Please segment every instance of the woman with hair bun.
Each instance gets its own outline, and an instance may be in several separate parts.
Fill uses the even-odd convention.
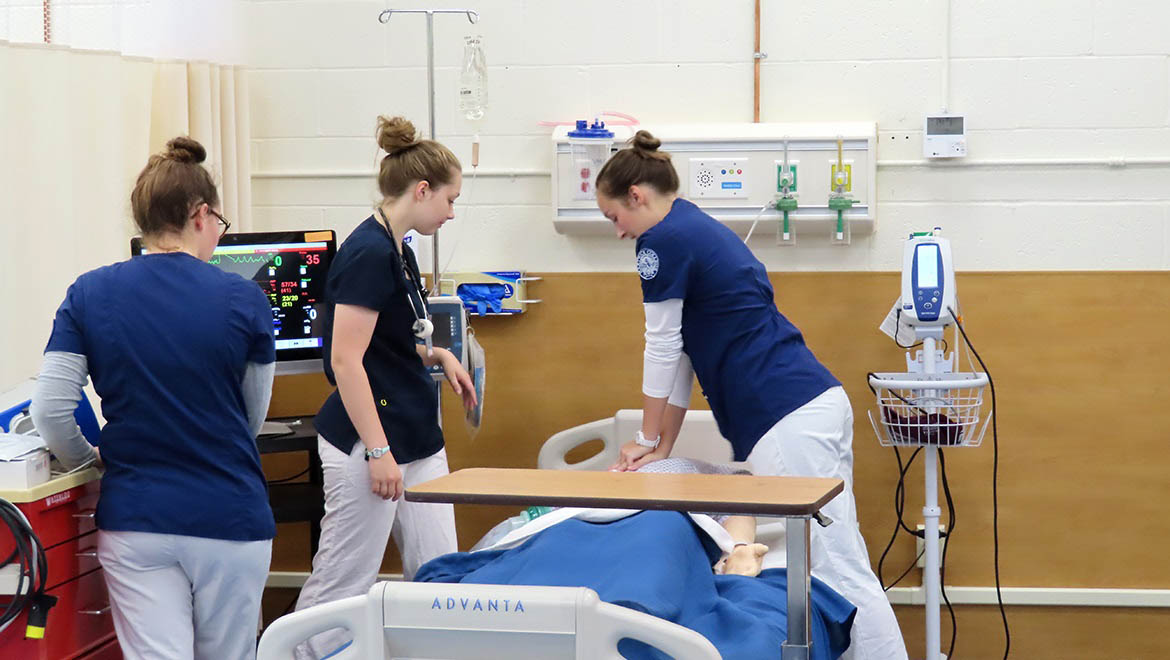
[[[105,464],[96,516],[98,553],[108,591],[119,644],[124,658],[253,658],[262,592],[267,578],[275,527],[255,439],[269,407],[276,349],[269,299],[255,283],[207,264],[228,224],[222,215],[215,185],[202,163],[207,153],[197,141],[179,136],[168,143],[166,151],[150,157],[131,194],[131,207],[148,253],[85,273],[72,284],[56,314],[31,406],[36,429],[68,470],[89,463]],[[100,455],[81,436],[72,414],[91,375],[107,422],[100,435]]]
[[[822,510],[834,523],[811,531],[812,572],[858,606],[849,654],[854,658],[902,660],[907,656],[896,618],[873,571],[858,527],[852,485],[852,409],[840,382],[813,356],[799,330],[778,311],[765,267],[732,231],[678,195],[679,181],[668,153],[659,150],[660,140],[640,129],[629,147],[621,150],[604,165],[597,177],[597,201],[602,213],[614,223],[619,238],[636,238],[636,263],[642,286],[646,322],[643,379],[643,422],[634,439],[623,446],[614,470],[634,470],[670,455],[690,400],[693,377],[697,376],[722,435],[732,443],[735,461],[748,461],[752,474],[832,477],[844,480],[845,490]]]
[[[342,243],[330,267],[326,288],[328,306],[324,372],[337,388],[321,408],[314,423],[319,432],[318,449],[324,469],[325,507],[319,549],[313,561],[313,572],[300,593],[297,610],[367,592],[374,583],[391,533],[399,548],[407,581],[425,561],[457,550],[453,505],[399,501],[405,488],[449,473],[444,441],[438,422],[438,404],[428,367],[441,364],[452,388],[469,407],[476,405],[475,390],[469,375],[452,352],[436,346],[431,352],[418,342],[426,336],[426,295],[413,251],[402,239],[409,230],[429,236],[454,216],[454,202],[461,192],[461,165],[449,149],[434,140],[419,140],[412,122],[400,117],[378,117],[377,144],[387,154],[381,159],[378,181],[382,202]],[[319,634],[297,648],[298,659],[320,658],[332,653],[353,637],[341,628]]]

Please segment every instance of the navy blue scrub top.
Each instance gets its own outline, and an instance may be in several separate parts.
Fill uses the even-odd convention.
[[[83,274],[71,286],[56,315],[46,350],[84,355],[107,422],[101,431],[100,448],[105,468],[96,516],[99,529],[172,534],[237,541],[254,541],[274,538],[275,526],[256,444],[249,427],[241,385],[247,363],[269,364],[276,359],[270,300],[254,282],[221,270],[184,252],[147,254]]]
[[[396,462],[402,464],[433,455],[443,448],[444,442],[438,423],[438,403],[434,385],[417,351],[412,326],[423,309],[415,284],[406,280],[404,266],[417,275],[418,267],[411,247],[403,244],[401,258],[387,230],[372,216],[359,225],[342,244],[330,266],[325,295],[327,310],[324,356],[325,373],[332,384],[337,385],[331,363],[334,306],[338,304],[354,305],[377,311],[379,315],[363,361],[381,423]],[[348,454],[361,439],[345,410],[339,392],[335,390],[321,408],[315,420],[317,431],[333,446]]]
[[[721,432],[733,445],[735,461],[744,461],[760,438],[782,418],[840,382],[814,357],[797,328],[778,312],[765,267],[735,233],[708,215],[692,203],[680,197],[664,219],[637,238],[636,260],[646,304],[673,299],[683,299],[682,333],[684,346]]]

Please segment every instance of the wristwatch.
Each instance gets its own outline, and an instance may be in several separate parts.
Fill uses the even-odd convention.
[[[658,448],[661,438],[660,434],[652,441],[648,440],[644,435],[641,430],[638,430],[635,435],[635,443],[641,446],[652,448]]]
[[[376,459],[381,457],[388,453],[391,449],[387,446],[386,446],[365,450],[365,460],[369,460],[372,458]]]

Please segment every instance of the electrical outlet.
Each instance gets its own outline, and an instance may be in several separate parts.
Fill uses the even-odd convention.
[[[789,159],[790,176],[789,191],[795,194],[798,190],[798,165],[799,161],[795,159]],[[775,160],[777,181],[776,192],[781,192],[784,187],[783,182],[785,173],[784,170],[783,160]]]
[[[918,557],[916,565],[920,568],[925,568],[925,540],[919,537],[915,537],[916,546],[915,551],[916,557]],[[947,539],[943,535],[946,531],[946,526],[940,523],[938,526],[940,534],[939,543],[939,551],[940,561]],[[925,524],[918,524],[916,528],[918,532],[924,532],[925,528]]]
[[[847,159],[843,162],[844,168],[844,192],[851,192],[852,182],[852,161]],[[831,164],[830,181],[830,190],[837,190],[837,183],[838,167],[835,161]]]

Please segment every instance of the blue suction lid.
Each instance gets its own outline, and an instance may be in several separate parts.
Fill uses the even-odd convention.
[[[568,137],[579,138],[614,138],[614,133],[606,128],[604,122],[597,120],[590,127],[588,120],[577,120],[575,129],[567,133]]]

